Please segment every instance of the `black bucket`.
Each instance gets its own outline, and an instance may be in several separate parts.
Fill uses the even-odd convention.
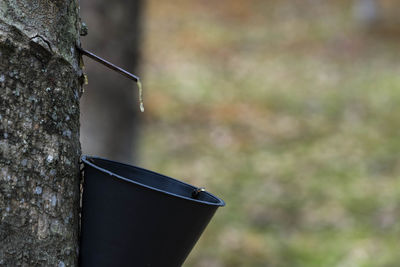
[[[225,204],[221,199],[201,189],[166,176],[140,168],[96,157],[83,156],[82,160],[84,164],[84,188],[82,202],[80,261],[80,267],[123,266],[149,266],[156,267],[181,266],[217,209]]]

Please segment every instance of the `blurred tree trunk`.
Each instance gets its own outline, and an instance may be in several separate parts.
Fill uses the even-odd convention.
[[[129,162],[133,160],[135,142],[137,138],[139,105],[137,101],[137,88],[135,83],[90,60],[84,60],[89,83],[82,99],[82,133],[82,144],[84,153]],[[86,0],[81,2],[82,19],[88,25],[89,33],[84,39],[85,47],[115,64],[122,67],[131,72],[137,74],[139,55],[142,1],[136,0],[129,1],[119,0],[112,1],[98,0]]]
[[[394,38],[398,39],[400,31],[400,18],[399,14],[400,10],[400,5],[398,1],[392,0],[383,1],[373,0],[355,0],[353,9],[355,18],[363,30],[365,30],[368,34],[372,34],[376,37],[373,38]]]
[[[0,9],[0,154],[0,266],[77,266],[79,193],[79,159],[80,155],[79,132],[79,123],[80,71],[75,44],[79,37],[79,8],[77,0],[57,1],[21,1],[1,0]]]
[[[374,0],[355,0],[353,9],[355,18],[362,26],[367,27],[373,27],[381,20],[380,15],[381,17],[380,9],[378,1]]]

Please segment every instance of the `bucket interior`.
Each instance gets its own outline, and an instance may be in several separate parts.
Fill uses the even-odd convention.
[[[84,157],[82,160],[98,170],[108,173],[113,176],[117,175],[117,178],[122,178],[139,185],[152,188],[165,193],[179,196],[185,198],[191,199],[195,201],[199,201],[211,205],[224,206],[224,202],[220,199],[205,191],[200,192],[195,196],[193,196],[193,192],[197,190],[198,188],[180,181],[157,173],[133,166],[99,158],[89,157]]]

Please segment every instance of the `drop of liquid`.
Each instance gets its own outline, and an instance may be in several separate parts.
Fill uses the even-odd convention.
[[[144,112],[143,96],[142,84],[140,80],[138,78],[137,83],[137,84],[139,92],[139,98],[140,108],[141,112]]]

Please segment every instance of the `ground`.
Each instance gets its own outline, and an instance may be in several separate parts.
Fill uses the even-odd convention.
[[[399,153],[400,149],[400,68],[399,61],[400,41],[394,34],[368,31],[355,23],[349,1],[148,1],[146,15],[143,66],[145,112],[140,147],[140,165],[206,188],[224,199],[228,205],[220,209],[186,262],[186,266],[228,267],[243,266],[396,266],[400,260],[398,237],[400,233],[399,217],[400,207]]]

